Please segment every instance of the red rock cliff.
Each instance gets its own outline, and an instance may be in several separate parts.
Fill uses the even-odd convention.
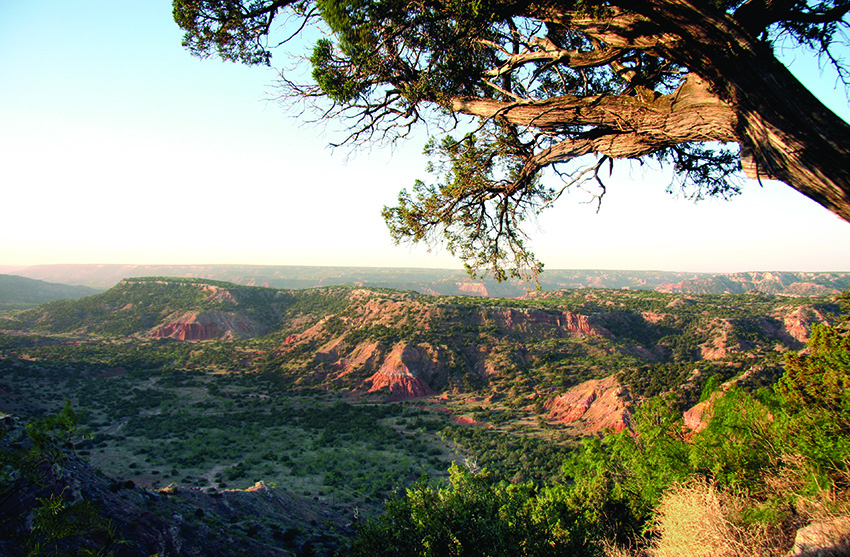
[[[151,330],[147,335],[154,338],[171,338],[188,341],[225,340],[254,336],[259,328],[255,324],[246,319],[242,319],[237,316],[220,312],[207,312],[201,313],[187,312],[172,318],[165,323]]]
[[[530,333],[538,335],[550,335],[558,337],[593,335],[610,336],[610,332],[595,323],[585,315],[570,312],[548,311],[533,309],[525,309],[506,308],[484,311],[484,321],[492,321],[498,327],[506,331],[521,333]]]
[[[580,421],[584,427],[586,433],[598,432],[608,428],[618,431],[628,428],[630,424],[631,406],[631,399],[626,388],[618,383],[613,376],[602,380],[592,380],[581,383],[546,404],[545,408],[549,413],[549,418],[564,423],[571,423]]]
[[[386,357],[378,371],[368,380],[372,384],[367,392],[375,392],[386,388],[390,395],[390,400],[402,400],[433,395],[434,392],[422,376],[427,373],[434,364],[427,352],[421,348],[403,343],[398,343]]]
[[[801,306],[795,310],[781,317],[782,321],[782,331],[803,345],[807,343],[811,334],[812,324],[817,323],[824,323],[827,321],[825,316],[819,311],[811,306]]]

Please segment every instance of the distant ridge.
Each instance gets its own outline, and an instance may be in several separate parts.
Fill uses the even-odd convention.
[[[345,388],[358,393],[379,393],[388,400],[400,400],[489,385],[493,394],[509,392],[522,375],[548,374],[551,388],[559,384],[567,370],[583,379],[602,379],[621,368],[639,388],[653,389],[670,380],[668,373],[685,382],[691,371],[677,365],[686,361],[734,362],[743,353],[763,354],[802,349],[816,323],[834,322],[839,306],[827,297],[784,298],[759,295],[688,295],[621,289],[576,289],[530,293],[522,299],[485,299],[462,296],[433,296],[384,288],[339,286],[292,290],[230,284],[208,279],[159,277],[127,278],[106,292],[80,299],[51,302],[2,319],[4,334],[25,333],[27,342],[38,343],[42,335],[72,334],[81,342],[88,338],[152,341],[152,345],[163,346],[174,341],[196,343],[223,341],[236,343],[207,353],[201,348],[168,353],[167,360],[196,364],[213,365],[217,371],[258,370],[281,372],[294,384],[332,389]],[[643,366],[675,364],[673,368],[660,367],[654,381],[643,381]]]
[[[23,309],[53,301],[65,299],[76,299],[94,294],[99,291],[85,286],[52,283],[19,276],[0,274],[0,309]]]
[[[655,288],[655,291],[675,293],[704,294],[740,294],[754,291],[769,294],[775,294],[791,296],[812,296],[836,294],[850,287],[850,273],[830,273],[750,272],[724,274],[690,279],[677,283],[669,283]]]
[[[47,265],[27,267],[16,272],[21,276],[44,281],[103,289],[112,287],[125,278],[159,276],[218,280],[249,286],[265,286],[274,288],[297,289],[336,285],[382,287],[439,295],[468,295],[490,297],[516,298],[536,289],[533,283],[513,281],[499,283],[490,279],[472,279],[462,270],[440,269],[234,265],[116,265]],[[761,292],[766,294],[791,296],[836,294],[850,287],[850,272],[782,272],[704,273],[656,271],[584,270],[547,270],[540,276],[540,289],[547,290],[586,288],[623,288],[677,293],[710,294]]]

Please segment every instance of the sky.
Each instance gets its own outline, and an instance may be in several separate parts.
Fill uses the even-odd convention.
[[[403,144],[354,153],[327,148],[340,135],[332,128],[318,127],[275,101],[275,70],[193,57],[180,45],[182,33],[172,20],[170,1],[118,2],[111,0],[0,0],[0,266],[55,264],[227,264],[461,268],[462,263],[441,248],[394,246],[379,214],[383,206],[395,204],[399,190],[425,178],[424,133]],[[850,225],[780,182],[746,182],[743,194],[728,202],[713,200],[696,203],[664,193],[671,176],[662,169],[621,165],[610,179],[600,212],[579,192],[570,192],[531,227],[531,248],[550,269],[642,269],[711,272],[760,271],[850,271]],[[846,120],[850,120],[847,96],[828,73],[820,74],[817,61],[790,51],[783,56],[806,86]]]

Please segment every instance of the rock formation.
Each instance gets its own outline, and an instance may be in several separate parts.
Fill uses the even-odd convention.
[[[484,284],[480,282],[457,282],[456,284],[459,293],[470,295],[485,297],[489,296],[488,290]]]
[[[707,327],[710,328],[709,336],[709,340],[699,346],[702,359],[709,360],[716,360],[721,359],[727,356],[729,352],[742,350],[742,346],[739,342],[730,340],[734,332],[734,326],[726,319],[720,319],[711,322]]]
[[[781,317],[783,323],[782,328],[782,332],[799,342],[800,347],[808,342],[811,332],[813,323],[823,323],[827,322],[826,317],[819,311],[811,306],[804,305]]]
[[[150,491],[136,486],[133,482],[110,479],[94,469],[70,448],[47,445],[40,451],[47,456],[40,459],[25,431],[14,418],[6,416],[0,422],[0,451],[6,464],[7,479],[0,486],[0,555],[24,555],[33,538],[34,512],[50,497],[66,509],[77,508],[78,515],[68,509],[69,516],[87,516],[84,526],[69,529],[71,533],[50,546],[62,555],[78,554],[77,550],[97,552],[104,549],[124,557],[147,557],[151,555],[202,555],[208,557],[230,557],[234,555],[290,556],[318,552],[322,554],[340,549],[337,535],[347,533],[345,517],[320,501],[303,499],[282,490],[271,489],[261,482],[247,490],[204,491],[200,489],[172,485],[160,491]],[[294,534],[288,539],[282,533],[288,530]],[[91,511],[84,511],[84,505],[91,505]],[[111,535],[106,529],[109,523],[112,527]]]
[[[199,313],[189,311],[175,316],[150,331],[147,335],[153,338],[170,338],[187,341],[226,340],[231,340],[255,336],[261,328],[257,324],[235,314],[216,311]]]
[[[532,334],[538,337],[553,337],[562,338],[570,336],[612,336],[605,328],[595,323],[585,315],[567,311],[518,308],[482,309],[481,319],[485,322],[491,322],[503,331],[518,334]]]
[[[709,399],[698,403],[683,413],[683,424],[684,428],[689,435],[696,433],[707,427],[710,416],[710,409],[719,394],[715,392]]]
[[[717,390],[712,393],[707,400],[698,403],[683,413],[683,426],[686,433],[689,436],[702,430],[707,426],[711,418],[712,408],[716,401],[726,393],[731,387],[744,385],[753,377],[756,370],[751,369],[737,377],[725,382],[718,386]]]
[[[737,294],[756,292],[773,295],[794,296],[808,296],[831,295],[839,293],[842,289],[847,287],[848,280],[847,273],[802,273],[780,272],[741,272],[691,278],[679,282],[662,284],[655,287],[655,291],[669,293],[712,294],[728,293]]]
[[[630,426],[631,400],[627,389],[618,383],[613,376],[600,380],[592,380],[586,381],[572,388],[565,393],[551,400],[544,405],[550,419],[565,423],[572,423],[580,421],[585,431],[591,433],[611,429],[615,431],[622,431]]]
[[[387,356],[378,370],[368,381],[372,384],[367,392],[374,392],[384,390],[389,391],[389,400],[402,400],[433,395],[434,392],[423,377],[436,364],[422,348],[399,342]]]
[[[820,520],[798,530],[796,534],[793,547],[789,553],[789,557],[813,557],[846,555],[850,554],[850,516],[839,516],[831,519]]]

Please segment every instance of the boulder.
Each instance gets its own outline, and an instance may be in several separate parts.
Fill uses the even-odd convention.
[[[841,516],[826,520],[815,522],[797,531],[794,545],[787,557],[825,557],[850,555],[850,516]]]

